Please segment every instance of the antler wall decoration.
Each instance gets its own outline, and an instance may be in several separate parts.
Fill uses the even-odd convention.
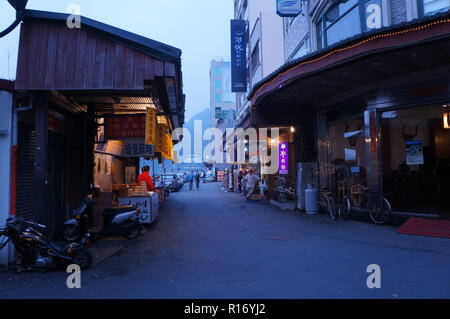
[[[409,141],[415,138],[418,134],[418,128],[423,124],[424,120],[422,120],[416,127],[415,125],[415,130],[414,134],[407,134],[406,131],[406,127],[402,120],[400,118],[398,119],[402,126],[402,133],[404,141]]]

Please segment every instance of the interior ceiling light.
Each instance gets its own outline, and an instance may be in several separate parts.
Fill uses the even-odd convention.
[[[450,112],[447,112],[443,113],[443,125],[445,129],[450,129]]]

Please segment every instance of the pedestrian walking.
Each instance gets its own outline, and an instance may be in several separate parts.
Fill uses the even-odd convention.
[[[260,191],[261,200],[263,203],[267,203],[269,202],[268,197],[268,186],[265,178],[262,178],[259,185]]]
[[[202,172],[202,178],[203,184],[206,184],[206,173],[204,172]]]
[[[200,175],[198,171],[195,175],[196,188],[199,189],[200,185]]]
[[[194,175],[191,171],[188,176],[189,188],[189,190],[192,190],[193,189]]]
[[[247,174],[246,172],[243,172],[242,179],[242,191],[245,196],[247,193],[247,180],[245,178]]]
[[[223,176],[223,185],[225,192],[228,192],[228,183],[229,182],[228,178],[229,180],[228,175],[228,170],[225,170],[225,172]]]
[[[253,169],[249,169],[249,174],[244,177],[244,179],[246,182],[247,191],[246,198],[248,200],[250,200],[251,197],[255,191],[256,183],[261,179],[255,174]]]
[[[242,183],[244,176],[242,171],[239,171],[238,176],[238,190],[241,194],[242,192]]]

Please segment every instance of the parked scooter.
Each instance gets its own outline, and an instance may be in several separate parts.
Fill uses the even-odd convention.
[[[93,200],[88,197],[86,197],[78,208],[74,210],[74,218],[66,222],[63,235],[65,239],[71,242],[79,242],[83,240],[87,234],[95,240],[100,237],[115,236],[122,236],[128,239],[133,239],[139,236],[142,226],[139,217],[139,207],[127,206],[105,209],[102,214],[103,218],[103,227],[99,233],[91,232],[89,228],[87,207],[93,207],[94,203]]]
[[[17,250],[17,258],[9,265],[15,268],[16,272],[36,270],[44,271],[62,266],[66,266],[72,264],[76,264],[82,269],[88,268],[92,264],[93,258],[92,254],[89,249],[78,243],[73,243],[50,241],[40,232],[47,227],[37,223],[24,220],[15,216],[14,218],[8,218],[5,225],[0,230],[0,250],[4,248],[10,240]]]

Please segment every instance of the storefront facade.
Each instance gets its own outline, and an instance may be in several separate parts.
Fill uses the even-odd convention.
[[[443,216],[448,214],[448,164],[450,146],[449,133],[444,121],[450,98],[449,82],[450,20],[447,13],[424,18],[413,22],[369,32],[331,46],[288,64],[260,83],[249,95],[256,108],[277,108],[281,111],[294,108],[301,109],[301,117],[315,123],[314,138],[314,156],[319,172],[317,186],[328,186],[339,200],[354,186],[361,185],[384,195],[391,202],[393,211],[410,213],[433,214]]]
[[[184,123],[184,98],[181,76],[181,50],[83,17],[81,28],[68,29],[66,23],[68,15],[64,14],[26,10],[21,28],[18,65],[15,88],[23,97],[17,107],[23,107],[18,120],[17,215],[47,224],[51,236],[58,235],[64,222],[86,193],[96,187],[111,194],[113,185],[126,183],[126,167],[135,167],[135,177],[139,168],[139,159],[131,160],[108,143],[117,140],[129,140],[134,137],[144,144],[146,135],[145,118],[148,109],[153,109],[158,123],[165,124],[167,134]],[[130,127],[122,136],[115,136],[110,132],[123,132],[125,123],[113,123],[112,131],[107,132],[107,118],[120,119],[134,116],[143,119],[144,126]],[[112,200],[98,205],[114,205]],[[152,155],[162,158],[161,152]]]

